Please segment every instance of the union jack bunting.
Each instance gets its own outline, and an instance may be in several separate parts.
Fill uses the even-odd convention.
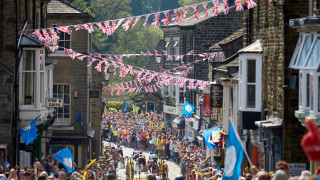
[[[61,38],[57,35],[57,32],[55,32],[54,28],[50,28],[49,31],[50,29],[51,37],[52,41],[56,41]]]
[[[64,32],[68,34],[71,34],[72,32],[71,28],[69,26],[66,26],[62,27],[58,27],[57,29],[62,32]]]
[[[228,14],[229,12],[229,7],[228,0],[223,0],[224,4],[224,14]]]
[[[113,96],[114,90],[115,89],[111,89],[110,96]]]
[[[256,7],[257,5],[254,0],[246,0],[247,8],[250,9]]]
[[[243,11],[242,0],[235,0],[236,10],[237,11]]]
[[[152,24],[153,27],[157,28],[159,24],[160,14],[158,11],[155,15],[155,18],[153,23]]]
[[[194,80],[190,80],[189,79],[187,88],[192,89],[196,89],[197,85],[196,87],[195,82]]]
[[[97,23],[96,24],[103,33],[106,34],[107,33],[107,29],[99,22]]]
[[[219,8],[220,2],[217,0],[213,0],[212,4],[213,2],[213,8],[212,6],[213,11],[212,16],[218,16],[219,12]]]
[[[179,14],[178,9],[173,9],[174,13],[174,18],[172,18],[172,21],[176,23],[178,23],[180,19],[179,18]]]
[[[154,85],[153,84],[154,91],[157,92],[158,90],[156,86]]]
[[[180,55],[180,60],[183,64],[183,61],[184,55]]]
[[[132,29],[134,27],[141,18],[141,16],[137,16],[139,17],[136,17],[135,23],[132,25]]]
[[[137,81],[135,80],[134,82],[136,87],[138,87]]]
[[[132,81],[128,82],[130,83],[130,87],[132,88]]]
[[[126,20],[126,21],[122,26],[126,32],[130,27],[131,23],[133,19],[131,16],[130,18]]]
[[[115,30],[118,29],[118,28],[122,23],[125,19],[120,19],[118,22],[116,28],[115,26]]]
[[[155,51],[155,55],[158,56],[159,56],[159,53],[156,49]]]
[[[76,31],[82,30],[83,28],[83,27],[79,25],[75,25],[74,27],[76,28]]]
[[[107,74],[108,72],[109,66],[110,66],[109,62],[105,62],[104,73]]]
[[[118,67],[116,62],[114,61],[112,61],[112,64],[114,68],[114,76],[116,76],[117,70]]]
[[[109,36],[113,34],[112,25],[111,27],[109,21],[105,21],[104,23],[106,31],[106,35]]]
[[[51,46],[49,46],[50,51],[54,53],[55,51],[59,49],[59,47],[55,45]]]
[[[160,21],[163,22],[163,23],[166,27],[169,23],[170,19],[169,15],[169,11],[166,11],[164,12],[165,18]]]
[[[173,60],[173,55],[168,55],[168,60]]]
[[[134,73],[133,67],[129,65],[128,64],[128,69],[131,75],[135,74]]]
[[[194,15],[193,15],[196,20],[200,19],[199,18],[199,16],[198,5],[194,4],[196,5],[193,5],[193,11]]]
[[[145,92],[149,92],[148,88],[146,87],[144,87],[145,91]]]
[[[118,97],[120,94],[120,90],[119,88],[116,94]]]
[[[139,79],[142,75],[143,72],[139,71],[136,77],[136,79]]]
[[[115,33],[117,25],[116,22],[116,20],[113,20],[112,23],[111,27],[112,31],[112,34]]]
[[[151,53],[148,49],[147,51],[147,55],[151,55]]]
[[[164,54],[163,52],[163,55],[169,55],[166,53],[168,52],[163,50]]]
[[[188,7],[183,7],[183,11],[181,15],[180,21],[182,21],[186,18],[187,10],[188,12]]]
[[[202,5],[204,9],[205,18],[208,18],[209,14],[208,16],[209,13],[208,12],[207,3],[206,2],[202,4]]]
[[[50,36],[46,29],[42,29],[42,32],[44,37],[44,41],[50,42],[51,40]]]
[[[98,72],[102,72],[101,71],[102,62],[99,62],[95,67],[95,68]]]
[[[69,53],[70,58],[74,59],[73,60],[80,55],[82,55],[73,51],[70,55]]]
[[[203,90],[205,89],[206,85],[205,81],[197,81],[196,85],[198,86],[198,89]]]
[[[130,88],[128,82],[125,82],[126,88]]]
[[[270,3],[274,0],[268,0],[268,3]]]
[[[142,50],[141,52],[141,55],[144,56],[145,56],[145,54]]]
[[[84,24],[83,26],[85,30],[86,30],[90,33],[94,32],[94,31],[93,27],[91,23],[87,23],[89,24]]]
[[[36,38],[41,41],[44,41],[45,39],[42,35],[40,31],[41,30],[36,29],[35,31],[34,29],[34,33],[33,31],[32,36]]]
[[[141,80],[139,79],[138,78],[139,85],[142,86],[143,85]]]
[[[64,49],[64,55],[68,55],[68,50],[66,49]]]
[[[145,14],[145,21],[143,25],[144,28],[147,24],[150,16],[150,14],[147,14],[146,16]]]
[[[94,56],[92,57],[97,58],[102,58],[101,54],[102,55],[103,54],[97,53],[96,53],[92,55]]]
[[[194,50],[192,50],[186,55],[193,55],[194,54]]]
[[[77,58],[81,61],[83,61],[83,59],[87,56],[78,56]]]

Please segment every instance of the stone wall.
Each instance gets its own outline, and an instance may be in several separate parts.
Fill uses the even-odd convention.
[[[284,120],[283,127],[283,159],[289,162],[295,163],[300,162],[306,162],[306,158],[301,154],[304,154],[300,146],[300,140],[305,130],[304,128],[299,125],[299,121],[294,116],[294,110],[298,109],[298,87],[295,89],[290,89],[290,80],[293,75],[297,75],[297,72],[288,68],[298,37],[298,33],[291,29],[288,25],[289,19],[307,16],[308,10],[308,1],[306,0],[293,1],[287,0],[282,0],[269,4],[264,0],[256,0],[258,6],[251,10],[245,10],[243,15],[244,25],[244,47],[260,39],[262,40],[263,48],[263,86],[262,84],[263,97],[262,108],[267,109],[268,115],[273,115]]]

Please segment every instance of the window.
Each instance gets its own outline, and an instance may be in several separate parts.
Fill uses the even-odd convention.
[[[256,92],[255,88],[256,76],[256,61],[254,60],[248,60],[247,66],[248,64],[247,70],[248,68],[247,79],[247,107],[251,108],[255,108],[255,96]]]
[[[310,74],[307,74],[307,78],[306,82],[307,84],[306,89],[307,87],[306,91],[307,95],[306,93],[306,107],[310,107]]]
[[[71,123],[70,118],[71,120],[70,107],[70,103],[71,105],[70,98],[70,85],[59,84],[55,84],[54,86],[53,84],[53,97],[63,99],[64,105],[62,108],[55,108],[55,109],[57,113],[57,118],[55,122],[56,125],[70,125]]]
[[[186,87],[184,84],[184,87],[180,88],[179,89],[179,104],[184,104],[185,102],[185,97]]]
[[[256,54],[240,54],[239,59],[239,71],[240,69],[239,78],[239,109],[242,111],[260,112],[261,110],[262,98],[262,54],[258,53]]]
[[[71,47],[71,43],[70,38],[71,40],[70,34],[64,32],[60,32],[60,36],[59,34],[60,39],[58,41],[58,45],[65,48],[70,49]]]
[[[44,91],[45,91],[44,89],[45,79],[44,74],[45,66],[44,61],[45,63],[45,57],[44,50],[40,50],[40,94],[39,92],[40,96],[40,106],[43,107],[45,103],[44,100],[45,99],[44,96],[45,96]]]
[[[33,50],[25,50],[24,52],[22,66],[22,98],[23,96],[22,103],[24,105],[35,105],[35,99],[36,79],[36,68],[35,51]]]
[[[178,57],[179,54],[179,43],[180,45],[179,41],[175,41],[175,43],[173,47],[174,47],[174,55],[177,55],[176,57],[178,58],[175,58],[175,60],[179,61],[180,60],[179,55]]]
[[[170,55],[170,41],[166,41],[166,46],[165,46],[167,54],[168,55]],[[167,55],[166,59],[169,60]]]

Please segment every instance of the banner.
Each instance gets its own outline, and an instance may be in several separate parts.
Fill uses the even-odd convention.
[[[213,113],[213,108],[211,106],[210,102],[211,98],[210,95],[205,94],[203,97],[203,116],[206,117],[211,117],[211,116]]]

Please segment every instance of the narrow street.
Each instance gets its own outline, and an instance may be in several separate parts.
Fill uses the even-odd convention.
[[[168,165],[168,169],[169,173],[168,176],[170,180],[174,180],[176,176],[180,174],[180,169],[179,165],[171,161],[165,161]],[[126,175],[125,168],[122,168],[117,170],[117,175],[119,180],[124,180],[126,179]],[[129,148],[124,146],[121,146],[123,150],[123,156],[129,156],[131,157],[133,153],[134,149],[133,148]],[[149,152],[143,151],[143,153],[147,159],[146,161],[148,161],[148,158],[150,154]],[[104,143],[110,143],[105,141],[104,141]],[[116,146],[118,145],[113,144]]]

